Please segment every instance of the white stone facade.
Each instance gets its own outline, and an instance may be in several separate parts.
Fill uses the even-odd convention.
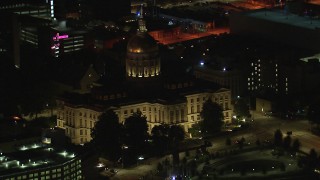
[[[124,105],[114,108],[114,110],[118,116],[121,123],[135,112],[140,111],[146,116],[148,122],[149,132],[155,125],[164,124],[177,124],[182,126],[186,132],[194,124],[200,121],[201,119],[200,113],[204,102],[210,97],[215,102],[221,105],[223,109],[224,121],[226,123],[230,123],[232,114],[231,95],[231,91],[223,88],[213,92],[198,93],[186,95],[186,101],[184,102],[172,103],[168,104],[164,101],[159,100],[155,103],[146,102]],[[65,129],[65,135],[70,138],[71,142],[75,144],[82,144],[91,141],[91,130],[97,121],[99,116],[103,111],[102,109],[97,109],[94,107],[77,106],[58,100],[59,107],[57,115],[57,127]]]

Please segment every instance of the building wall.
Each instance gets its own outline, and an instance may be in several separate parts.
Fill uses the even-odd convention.
[[[264,113],[272,110],[272,105],[270,101],[265,99],[256,98],[256,111],[259,112]]]
[[[223,87],[230,89],[232,94],[231,94],[233,99],[237,97],[237,96],[241,96],[246,90],[245,91],[246,86],[244,85],[245,81],[243,73],[239,71],[227,71],[215,70],[203,67],[197,67],[194,72],[194,74],[197,78],[202,79],[213,82]]]
[[[48,179],[56,179],[54,180],[62,179],[79,180],[83,179],[81,169],[81,159],[77,158],[74,158],[70,160],[56,165],[53,165],[41,168],[28,170],[24,171],[20,171],[16,173],[8,174],[4,175],[0,175],[0,179],[5,180],[27,180],[35,179],[33,180]]]
[[[14,13],[21,15],[28,15],[36,17],[45,18],[49,18],[51,17],[50,12],[50,7],[48,6],[39,6],[35,8],[25,9],[20,9],[14,10],[13,9]]]
[[[88,33],[84,31],[80,33],[79,33],[72,31],[68,31],[70,32],[54,32],[51,34],[50,41],[51,41],[50,48],[51,53],[54,57],[58,57],[64,54],[72,53],[73,52],[82,50],[85,46],[85,35]],[[60,36],[67,36],[67,37],[59,39],[54,39]]]
[[[38,46],[38,32],[36,31],[32,31],[27,28],[22,28],[21,31],[20,40],[28,43],[33,46],[37,48]]]
[[[86,93],[90,92],[91,88],[92,90],[93,84],[93,83],[97,81],[100,77],[98,73],[94,70],[93,65],[91,65],[80,81],[80,92],[82,93]]]
[[[181,32],[181,27],[179,26],[177,27],[176,27],[168,29],[157,30],[153,31],[149,31],[148,34],[154,38],[155,40],[160,42],[161,44],[163,40],[164,41],[168,39],[177,38],[180,36]]]
[[[201,118],[200,113],[202,110],[203,103],[209,98],[223,107],[224,123],[230,123],[232,114],[231,95],[231,91],[223,88],[215,92],[210,92],[198,93],[186,95],[186,101],[174,104],[156,103],[145,102],[120,106],[114,109],[115,113],[118,115],[120,123],[124,123],[126,118],[130,117],[135,112],[140,111],[147,119],[149,134],[154,126],[162,124],[176,124],[182,126],[186,133],[193,124],[200,122]],[[57,115],[57,127],[65,129],[65,135],[70,138],[71,142],[75,144],[83,144],[92,140],[91,135],[91,131],[97,121],[99,116],[104,111],[81,106],[75,106],[71,104],[66,104],[62,101],[58,99],[57,103],[59,108]]]
[[[82,108],[66,108],[65,115],[66,113],[66,130],[65,132],[67,136],[71,139],[72,143],[79,144],[83,144],[83,143],[91,141],[91,130],[94,126],[98,118],[101,113],[90,109]]]

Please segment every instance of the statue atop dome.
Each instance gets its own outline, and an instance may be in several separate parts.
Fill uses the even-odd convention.
[[[140,14],[138,22],[139,28],[137,33],[139,34],[140,33],[138,32],[143,33],[147,32],[146,24],[144,19],[143,18],[143,5],[141,5]]]

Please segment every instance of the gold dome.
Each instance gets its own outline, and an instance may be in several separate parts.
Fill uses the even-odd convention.
[[[131,38],[128,42],[127,47],[127,52],[132,53],[149,53],[153,52],[158,51],[158,47],[157,43],[153,38],[152,36],[145,32],[141,33],[138,33]]]

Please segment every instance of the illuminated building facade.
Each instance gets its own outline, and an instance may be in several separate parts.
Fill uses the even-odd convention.
[[[71,53],[77,51],[79,51],[85,47],[85,39],[88,32],[84,30],[73,30],[72,28],[68,28],[62,27],[62,29],[59,25],[59,27],[53,28],[49,31],[51,31],[51,37],[50,43],[51,41],[50,50],[51,54],[55,57],[59,57],[63,54]]]
[[[100,100],[104,99],[104,102],[109,102],[118,101],[121,103],[109,106],[78,104],[74,103],[68,99],[59,99],[57,102],[59,107],[57,113],[57,127],[65,129],[65,135],[70,138],[71,142],[75,144],[83,144],[91,141],[91,131],[98,119],[99,115],[107,109],[111,108],[115,111],[119,118],[120,123],[124,123],[125,119],[132,115],[132,113],[139,111],[147,117],[148,129],[150,133],[154,126],[162,124],[176,124],[182,126],[186,133],[188,130],[194,124],[202,120],[200,114],[204,102],[209,98],[214,102],[218,103],[223,109],[224,123],[231,123],[231,119],[233,110],[231,103],[231,91],[227,89],[221,88],[214,91],[210,90],[204,90],[196,93],[184,92],[173,99],[158,99],[153,101],[141,100],[139,102],[133,101],[129,101],[126,93],[122,92],[117,92],[107,95],[97,95],[97,98],[101,98]],[[187,83],[171,84],[169,88],[191,88],[187,86],[193,86],[191,82]]]
[[[38,32],[37,28],[27,27],[23,28],[21,28],[20,38],[22,42],[23,41],[26,42],[37,48],[39,44],[39,41]]]
[[[147,32],[147,31],[144,19],[142,13],[139,19],[139,29],[136,35],[132,37],[129,41],[127,46],[127,50],[126,67],[127,77],[131,78],[135,78],[154,77],[160,75],[160,63],[159,50],[158,46],[156,42]]]
[[[184,30],[187,30],[191,32],[206,32],[211,30],[215,28],[215,23],[212,19],[212,21],[204,20],[196,20],[188,18],[182,18],[170,15],[160,13],[159,16],[160,17],[163,19],[164,19],[168,20],[174,24],[178,24],[177,23],[181,24],[181,28]],[[191,29],[188,28],[192,27],[191,28]]]
[[[0,12],[9,12],[14,13],[20,15],[29,15],[35,17],[49,19],[51,19],[50,5],[43,2],[44,3],[38,3],[34,4],[30,3],[27,1],[24,3],[23,2],[19,3],[13,1],[13,2],[8,3],[0,4]]]

